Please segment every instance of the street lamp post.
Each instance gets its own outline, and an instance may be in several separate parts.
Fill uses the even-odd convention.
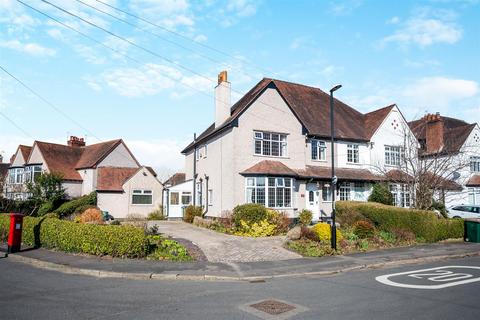
[[[336,233],[335,210],[335,197],[336,193],[337,177],[335,176],[334,153],[334,105],[333,92],[334,92],[342,87],[341,85],[335,85],[330,91],[330,115],[331,137],[331,176],[332,182],[331,180],[332,203],[332,211],[331,216],[332,220],[331,233],[331,245],[332,249],[337,250],[336,237]]]

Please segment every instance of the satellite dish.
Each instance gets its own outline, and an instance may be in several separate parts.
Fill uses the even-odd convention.
[[[453,180],[456,180],[460,178],[460,173],[458,171],[454,171],[452,175]]]

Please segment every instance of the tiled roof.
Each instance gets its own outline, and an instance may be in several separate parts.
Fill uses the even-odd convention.
[[[287,166],[279,161],[264,160],[241,172],[241,174],[246,175],[264,175],[285,176],[297,176],[297,172],[291,169]]]
[[[474,175],[467,181],[466,186],[480,186],[480,175]]]
[[[19,150],[20,150],[25,161],[27,161],[28,158],[32,149],[32,147],[24,145],[19,145]]]
[[[97,174],[97,191],[111,191],[120,192],[124,191],[122,187],[124,183],[136,173],[141,169],[139,168],[131,168],[109,167],[99,167]]]
[[[164,183],[166,185],[174,186],[179,184],[185,182],[186,178],[186,177],[185,173],[176,173],[171,176],[171,177],[167,179]]]
[[[444,128],[443,141],[444,146],[442,150],[443,153],[455,153],[459,152],[461,148],[476,125],[476,123],[470,124],[462,120],[457,119],[449,117],[440,116],[443,121]],[[410,128],[415,135],[418,140],[426,140],[426,132],[427,120],[424,116],[423,118],[413,121],[409,122]]]
[[[78,169],[90,168],[94,167],[102,160],[122,142],[121,138],[116,140],[113,140],[86,146],[81,148],[85,151],[83,151],[82,155],[75,167]]]
[[[377,175],[366,169],[340,168],[335,168],[335,174],[339,180],[362,181],[381,181],[382,177],[379,175]],[[331,168],[323,166],[306,166],[305,170],[297,170],[300,177],[305,178],[327,179],[331,179]]]
[[[78,181],[82,181],[80,174],[75,170],[75,166],[81,157],[83,149],[76,147],[71,147],[64,145],[36,141],[34,145],[37,145],[50,171],[53,172],[62,174],[64,179]]]
[[[262,92],[268,88],[276,88],[289,106],[294,114],[306,129],[309,135],[323,137],[330,137],[330,95],[317,88],[289,82],[274,79],[264,78],[248,92],[237,102],[231,107],[231,115],[223,124],[216,128],[214,123],[198,136],[196,141],[189,144],[182,152],[184,153],[188,152],[196,145],[202,143],[210,137],[233,125],[235,121],[255,100]],[[335,137],[346,140],[361,141],[368,141],[391,109],[393,105],[365,115],[361,113],[337,99],[334,99],[335,125]]]

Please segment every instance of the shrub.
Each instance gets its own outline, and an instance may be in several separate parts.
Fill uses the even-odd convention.
[[[397,241],[402,242],[414,242],[416,239],[416,237],[414,233],[409,230],[400,228],[394,228],[393,230],[392,228],[392,233],[395,238]]]
[[[360,239],[370,238],[374,235],[375,231],[375,228],[370,222],[366,221],[357,221],[354,225],[354,232]]]
[[[148,251],[148,242],[143,230],[130,226],[120,226],[80,224],[69,221],[61,220],[53,218],[44,218],[25,217],[22,235],[23,243],[30,246],[41,246],[47,248],[56,249],[67,252],[85,253],[95,255],[108,255],[114,257],[126,257],[135,258],[144,257]],[[7,216],[0,216],[0,235],[2,231],[8,230],[9,220]]]
[[[279,212],[275,210],[271,209],[268,209],[267,216],[267,220],[271,223],[275,224],[277,226],[276,229],[276,234],[280,234],[285,233],[288,231],[290,226],[293,220],[289,218],[285,212]]]
[[[114,220],[110,222],[110,225],[118,226],[121,225],[120,221],[118,220]]]
[[[82,213],[80,217],[80,222],[84,224],[90,223],[91,224],[104,224],[104,221],[102,211],[97,208],[89,208]]]
[[[291,241],[286,244],[288,248],[304,256],[309,257],[319,257],[327,255],[331,255],[335,253],[331,248],[330,245],[326,245],[326,244],[315,241],[304,239],[305,240]]]
[[[242,220],[240,222],[240,226],[238,226],[235,233],[236,235],[256,237],[264,237],[271,236],[276,234],[277,225],[268,221],[269,220],[265,219],[258,222],[248,223]]]
[[[339,220],[344,222],[352,219],[344,217],[351,214],[364,216],[364,220],[372,222],[375,227],[381,231],[393,232],[395,228],[405,229],[413,233],[418,238],[423,238],[427,242],[434,242],[450,238],[463,238],[463,221],[456,219],[439,219],[436,214],[430,211],[411,209],[407,209],[384,205],[376,203],[371,203],[347,201],[340,201],[336,203],[337,213]]]
[[[319,240],[324,242],[332,240],[331,239],[331,228],[330,224],[324,223],[316,223],[312,228],[312,229],[317,235]],[[343,236],[339,229],[337,227],[336,232],[336,238],[337,242],[342,240]]]
[[[386,242],[391,244],[394,243],[395,243],[396,239],[395,235],[393,233],[385,231],[380,231],[379,234],[380,239],[381,239]]]
[[[0,197],[0,212],[11,212],[20,213],[26,215],[36,215],[38,207],[37,203],[33,200],[29,199],[30,200],[22,200],[24,201],[8,199]]]
[[[188,205],[185,209],[183,220],[188,223],[193,223],[194,217],[197,216],[202,217],[203,215],[203,211],[202,207],[198,206]]]
[[[53,201],[45,201],[39,208],[37,214],[39,216],[43,216],[54,211],[55,207]]]
[[[61,217],[65,217],[68,216],[72,214],[80,207],[87,205],[96,205],[97,203],[97,199],[96,192],[93,192],[88,195],[83,196],[79,198],[66,202],[54,211]]]
[[[305,209],[303,209],[299,214],[299,221],[301,225],[306,226],[311,224],[313,218],[313,214],[312,211]]]
[[[154,260],[160,260],[183,261],[192,261],[193,259],[189,254],[186,248],[180,244],[176,240],[165,239],[158,235],[151,235],[147,237],[149,244],[149,249],[150,253],[147,258]]]
[[[99,208],[95,205],[82,205],[75,209],[74,213],[72,214],[76,215],[80,215],[86,211],[86,210],[91,209],[97,209]]]
[[[267,219],[267,209],[263,205],[257,204],[245,204],[241,205],[237,205],[233,211],[233,216],[232,216],[234,224],[237,227],[241,225],[241,220],[248,224],[252,224],[256,222],[258,223],[263,220]]]
[[[384,183],[375,183],[372,188],[372,192],[368,199],[369,202],[374,202],[381,203],[387,205],[393,205],[393,197],[389,189],[388,184]]]
[[[300,236],[302,239],[306,239],[314,241],[319,241],[319,237],[318,237],[317,233],[310,228],[306,226],[301,226],[301,236]]]
[[[147,217],[147,220],[166,220],[166,217],[163,212],[163,207],[162,209],[161,207],[156,210],[149,213]]]

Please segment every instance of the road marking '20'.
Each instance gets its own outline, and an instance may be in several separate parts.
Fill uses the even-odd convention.
[[[439,289],[480,281],[480,267],[470,266],[442,266],[444,267],[439,267],[398,273],[385,275],[376,277],[376,281],[387,285],[404,288],[423,289]],[[402,279],[406,282],[411,282],[412,279],[419,279],[423,284],[407,283],[403,283]],[[476,275],[468,273],[469,269],[474,272]],[[458,272],[459,268],[463,272]]]

